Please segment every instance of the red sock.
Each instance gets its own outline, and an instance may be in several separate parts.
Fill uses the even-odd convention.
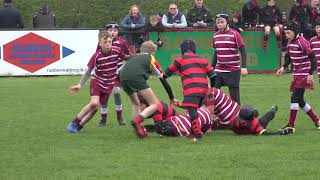
[[[196,119],[192,121],[192,129],[194,134],[201,134],[202,133],[200,123],[198,119]]]
[[[140,115],[137,117],[136,117],[134,121],[135,121],[135,122],[140,124],[144,122],[144,118]]]
[[[107,114],[108,116],[107,112],[106,114],[101,113],[101,118],[104,120],[108,119],[107,118]]]
[[[295,110],[291,109],[290,112],[290,116],[288,125],[291,127],[294,127],[295,125],[296,118],[298,110]]]
[[[266,49],[268,45],[268,41],[269,35],[265,34],[264,37],[264,49]]]
[[[319,121],[319,117],[314,113],[312,109],[311,109],[307,112],[305,113],[311,118],[314,123],[317,123]]]
[[[122,119],[122,110],[117,110],[116,112],[118,121],[120,119]]]
[[[75,123],[79,126],[80,126],[81,119],[79,117],[78,119],[78,115],[73,121]]]

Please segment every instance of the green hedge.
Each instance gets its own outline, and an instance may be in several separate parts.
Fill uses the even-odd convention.
[[[124,16],[128,14],[130,6],[133,4],[137,4],[140,8],[143,15],[147,17],[158,12],[166,12],[170,3],[175,2],[182,13],[186,13],[192,6],[193,0],[134,0],[130,1],[126,0],[51,0],[47,1],[50,7],[54,12],[56,14],[58,27],[63,28],[97,28],[102,26],[113,19],[119,22]],[[23,16],[25,27],[30,29],[32,26],[32,16],[39,8],[44,1],[42,0],[13,0],[15,5],[21,12]],[[240,11],[243,4],[244,0],[205,0],[206,6],[215,14],[223,10],[228,11],[226,12]],[[294,1],[292,0],[278,0],[278,4],[281,9],[287,9],[289,12],[289,8],[293,5]],[[265,0],[261,0],[261,5],[265,3]]]

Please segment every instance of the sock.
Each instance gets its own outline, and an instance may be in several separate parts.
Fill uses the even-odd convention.
[[[77,116],[76,117],[73,121],[76,125],[80,126],[81,119]]]
[[[101,118],[104,120],[108,119],[107,118],[108,112],[108,108],[106,107],[101,107]]]
[[[122,119],[122,105],[116,105],[116,111],[118,121],[120,119]]]
[[[136,117],[134,121],[135,121],[135,122],[140,124],[144,122],[144,117],[140,115],[137,117]]]
[[[319,117],[315,114],[310,106],[309,104],[308,106],[307,102],[305,106],[303,109],[304,112],[311,118],[314,123],[317,123],[319,121]]]
[[[268,44],[268,40],[269,36],[270,35],[266,34],[264,36],[264,48],[266,51]]]
[[[295,126],[295,124],[297,113],[298,112],[299,104],[297,103],[291,103],[290,114],[288,126],[293,127]]]
[[[192,121],[192,128],[193,134],[202,134],[201,127],[200,123],[198,119],[196,119]]]

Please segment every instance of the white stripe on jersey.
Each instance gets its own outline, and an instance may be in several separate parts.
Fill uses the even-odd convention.
[[[290,53],[303,53],[303,51],[297,51],[289,50]]]
[[[225,50],[227,50],[225,51],[230,50],[239,50],[236,48],[216,48],[216,51],[222,50],[220,51]]]
[[[184,124],[181,119],[184,119],[185,122],[187,122],[188,126],[191,127],[191,125],[188,119],[181,115],[179,116],[177,117],[179,118],[177,118],[179,122],[180,125],[184,128],[185,132],[187,132],[189,135],[190,133],[188,130],[188,129]]]
[[[171,120],[173,124],[177,130],[180,136],[184,136],[183,135],[180,130],[180,128],[176,125],[175,118],[176,117],[172,117]]]
[[[312,48],[313,51],[320,50],[320,48]]]
[[[320,41],[314,41],[316,42],[312,42],[311,44],[320,44]]]
[[[228,34],[221,34],[219,35],[214,35],[214,38],[221,37],[236,37],[234,35]]]
[[[115,64],[119,63],[116,61],[111,61],[113,62],[109,62],[102,64],[96,65],[99,66],[103,66],[108,65]]]
[[[97,59],[97,61],[106,60],[112,58],[118,57],[118,55],[113,55],[105,57],[104,57]]]
[[[293,65],[297,65],[310,64],[309,60],[308,62],[295,63],[293,63]]]
[[[291,59],[303,59],[308,58],[308,56],[294,57],[290,56]]]
[[[237,54],[225,55],[221,55],[217,54],[217,57],[239,57],[241,55]],[[235,61],[238,62],[240,61]]]
[[[231,41],[216,41],[215,44],[237,44],[235,42]]]
[[[298,47],[300,46],[296,44],[290,44],[287,46]]]
[[[217,62],[220,64],[234,64],[232,63],[236,64],[234,63],[239,63],[239,61],[228,61],[226,62],[218,60]]]
[[[304,76],[309,75],[309,73],[293,73],[294,76],[301,76],[299,75]]]
[[[112,67],[114,68],[104,69],[99,70],[99,69],[96,71],[110,71],[118,68],[116,67]]]

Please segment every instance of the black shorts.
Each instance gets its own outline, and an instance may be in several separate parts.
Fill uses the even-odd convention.
[[[195,96],[184,96],[183,103],[182,101],[182,106],[187,107],[193,107],[197,108],[201,107],[202,104],[204,99],[205,95],[201,96],[202,95],[199,95]]]
[[[232,71],[230,72],[219,72],[215,73],[217,74],[215,81],[215,87],[219,89],[220,89],[221,86],[235,87],[239,87],[240,83],[240,71]]]

